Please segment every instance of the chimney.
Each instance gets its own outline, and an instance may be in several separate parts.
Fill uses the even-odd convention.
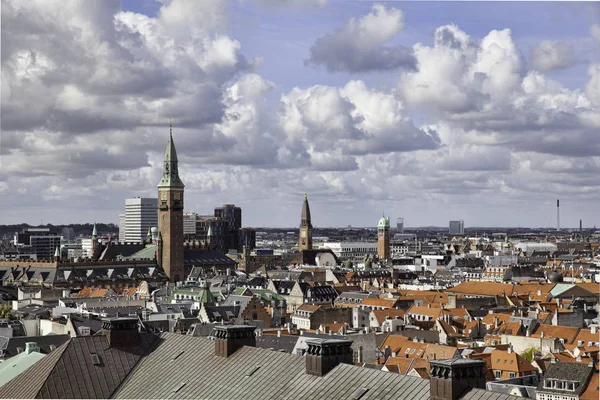
[[[590,325],[590,333],[594,335],[597,334],[597,330],[598,326],[596,325]]]
[[[353,352],[351,347],[352,341],[347,340],[325,339],[311,339],[306,342],[308,346],[306,354],[306,373],[309,375],[320,376],[324,376],[341,363],[353,364]]]
[[[139,344],[138,323],[138,318],[132,317],[115,317],[113,318],[107,318],[103,319],[103,325],[102,327],[108,340],[109,347],[113,348],[118,347],[122,347],[135,346]]]
[[[498,321],[499,323],[498,317],[494,317],[494,328],[498,328]]]
[[[430,398],[433,400],[457,400],[464,396],[467,392],[474,388],[486,389],[486,375],[485,362],[481,360],[454,358],[455,359],[437,360],[430,360],[431,369],[430,372]]]
[[[507,349],[508,354],[511,354],[513,351],[512,346],[509,346]]]
[[[255,328],[254,326],[240,325],[221,325],[219,326],[215,326],[216,333],[215,334],[215,356],[228,357],[239,349],[244,346],[249,346],[256,347],[256,338],[254,332]]]
[[[358,363],[362,363],[363,361],[363,348],[362,346],[358,346],[357,353],[357,361]]]
[[[282,335],[282,330],[281,328],[277,330],[277,336],[279,339]]]

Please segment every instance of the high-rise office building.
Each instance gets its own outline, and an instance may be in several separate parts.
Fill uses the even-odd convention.
[[[225,222],[226,226],[224,234],[224,252],[233,249],[241,250],[239,240],[239,230],[242,226],[242,209],[232,204],[225,204],[221,207],[216,207],[214,211],[214,217]]]
[[[402,217],[398,217],[400,218],[397,218],[397,233],[403,234],[404,232],[404,220]]]
[[[184,213],[183,218],[183,231],[184,235],[196,235],[196,226],[197,214],[195,213]]]
[[[126,214],[122,213],[124,214],[119,214],[119,242],[125,242],[126,240]]]
[[[50,230],[50,228],[29,228],[20,233],[16,233],[14,237],[14,245],[18,247],[24,247],[31,248],[32,252],[36,254],[37,259],[53,259],[57,247],[60,247],[61,241],[61,236],[57,233]]]
[[[239,233],[239,239],[240,243],[239,247],[240,247],[242,251],[245,247],[247,251],[253,250],[256,246],[256,230],[249,228],[242,228],[238,231]]]
[[[450,221],[449,224],[449,234],[452,235],[464,235],[464,222],[463,220],[460,220],[456,221]]]
[[[145,198],[137,197],[135,198],[126,199],[125,226],[124,242],[141,242],[145,240],[149,228],[158,226],[158,198]],[[119,239],[122,240],[121,227],[120,225]],[[120,216],[120,223],[122,221]]]

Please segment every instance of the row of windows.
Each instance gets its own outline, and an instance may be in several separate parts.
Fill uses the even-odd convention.
[[[544,387],[559,390],[566,390],[573,391],[577,388],[579,383],[574,381],[565,381],[554,379],[547,379],[544,383]]]

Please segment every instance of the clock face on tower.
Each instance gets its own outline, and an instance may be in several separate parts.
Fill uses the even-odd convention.
[[[304,238],[306,237],[306,231],[304,230],[302,231],[301,232],[301,237]]]
[[[181,192],[174,192],[174,200],[181,200]]]
[[[168,196],[168,193],[166,191],[162,191],[164,192],[161,192],[161,200],[167,200]]]

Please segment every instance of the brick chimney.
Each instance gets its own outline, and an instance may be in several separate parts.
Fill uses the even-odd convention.
[[[132,317],[116,317],[114,318],[106,318],[102,320],[103,324],[102,328],[104,331],[110,347],[122,347],[135,346],[139,344],[138,323],[138,318]]]
[[[481,360],[454,358],[455,359],[437,360],[430,360],[431,369],[430,374],[430,395],[432,400],[457,400],[464,396],[467,392],[474,388],[486,389],[486,375],[485,362]]]
[[[244,346],[249,346],[256,347],[256,338],[254,332],[255,328],[254,326],[240,325],[223,325],[219,326],[215,326],[215,356],[228,357],[239,349]]]
[[[353,364],[353,360],[352,341],[347,340],[327,339],[313,339],[305,341],[308,347],[306,354],[306,373],[310,375],[320,376],[324,376],[335,367],[341,363]]]

